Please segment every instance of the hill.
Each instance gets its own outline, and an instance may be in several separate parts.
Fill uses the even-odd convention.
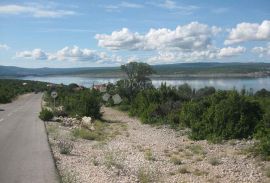
[[[222,63],[214,62],[210,63],[203,62],[199,63],[182,63],[176,64],[156,65],[152,65],[156,72],[152,77],[191,77],[261,77],[270,76],[270,63]],[[74,68],[23,68],[11,66],[0,66],[0,77],[12,77],[35,76],[62,75],[77,75],[93,77],[122,77],[123,75],[119,67],[96,67]]]

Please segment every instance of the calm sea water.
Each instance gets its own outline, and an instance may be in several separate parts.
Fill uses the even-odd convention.
[[[212,86],[218,89],[222,89],[226,90],[236,88],[234,89],[240,90],[243,88],[249,89],[251,88],[255,91],[259,90],[263,88],[270,90],[270,76],[265,78],[215,78],[211,79],[207,78],[185,79],[182,78],[178,79],[153,79],[152,82],[157,88],[160,84],[165,82],[169,85],[175,86],[187,83],[192,87],[196,89],[201,88],[207,86]],[[76,83],[83,86],[88,87],[92,86],[94,84],[99,84],[111,82],[111,83],[115,83],[120,78],[91,78],[87,77],[67,76],[50,76],[40,77],[32,76],[23,77],[18,79],[29,80],[42,81],[60,84],[62,83],[65,84]]]

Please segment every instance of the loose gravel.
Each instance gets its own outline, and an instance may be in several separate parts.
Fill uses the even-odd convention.
[[[114,134],[102,141],[94,141],[79,139],[75,139],[71,134],[71,128],[62,126],[61,123],[53,122],[46,123],[49,135],[49,139],[59,172],[65,179],[72,180],[69,182],[90,183],[120,183],[151,182],[180,183],[178,182],[222,182],[226,183],[239,182],[247,182],[251,183],[264,182],[270,182],[264,171],[265,167],[270,166],[269,162],[262,161],[257,158],[251,157],[245,153],[245,149],[251,146],[255,142],[246,140],[234,140],[226,142],[222,144],[210,144],[206,141],[193,141],[188,138],[185,130],[179,131],[163,126],[152,126],[141,123],[138,119],[130,117],[125,113],[112,108],[102,107],[104,121],[110,121],[108,128],[116,130]],[[71,141],[74,146],[73,150],[70,155],[60,154],[57,144],[63,138]]]

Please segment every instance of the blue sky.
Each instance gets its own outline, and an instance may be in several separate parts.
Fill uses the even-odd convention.
[[[84,0],[26,1],[0,0],[0,65],[8,65],[24,67],[81,67],[104,66],[115,66],[132,61],[142,61],[151,64],[161,64],[191,62],[270,62],[270,0],[251,1],[247,0],[228,0],[224,1],[210,0],[178,0],[120,1]]]

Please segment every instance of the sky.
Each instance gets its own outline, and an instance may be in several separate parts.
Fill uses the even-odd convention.
[[[270,0],[203,0],[122,0],[53,0],[26,1],[18,0],[0,0],[0,65],[34,68],[41,67],[84,67],[117,66],[134,61],[152,64],[165,64],[199,62],[270,62]]]

